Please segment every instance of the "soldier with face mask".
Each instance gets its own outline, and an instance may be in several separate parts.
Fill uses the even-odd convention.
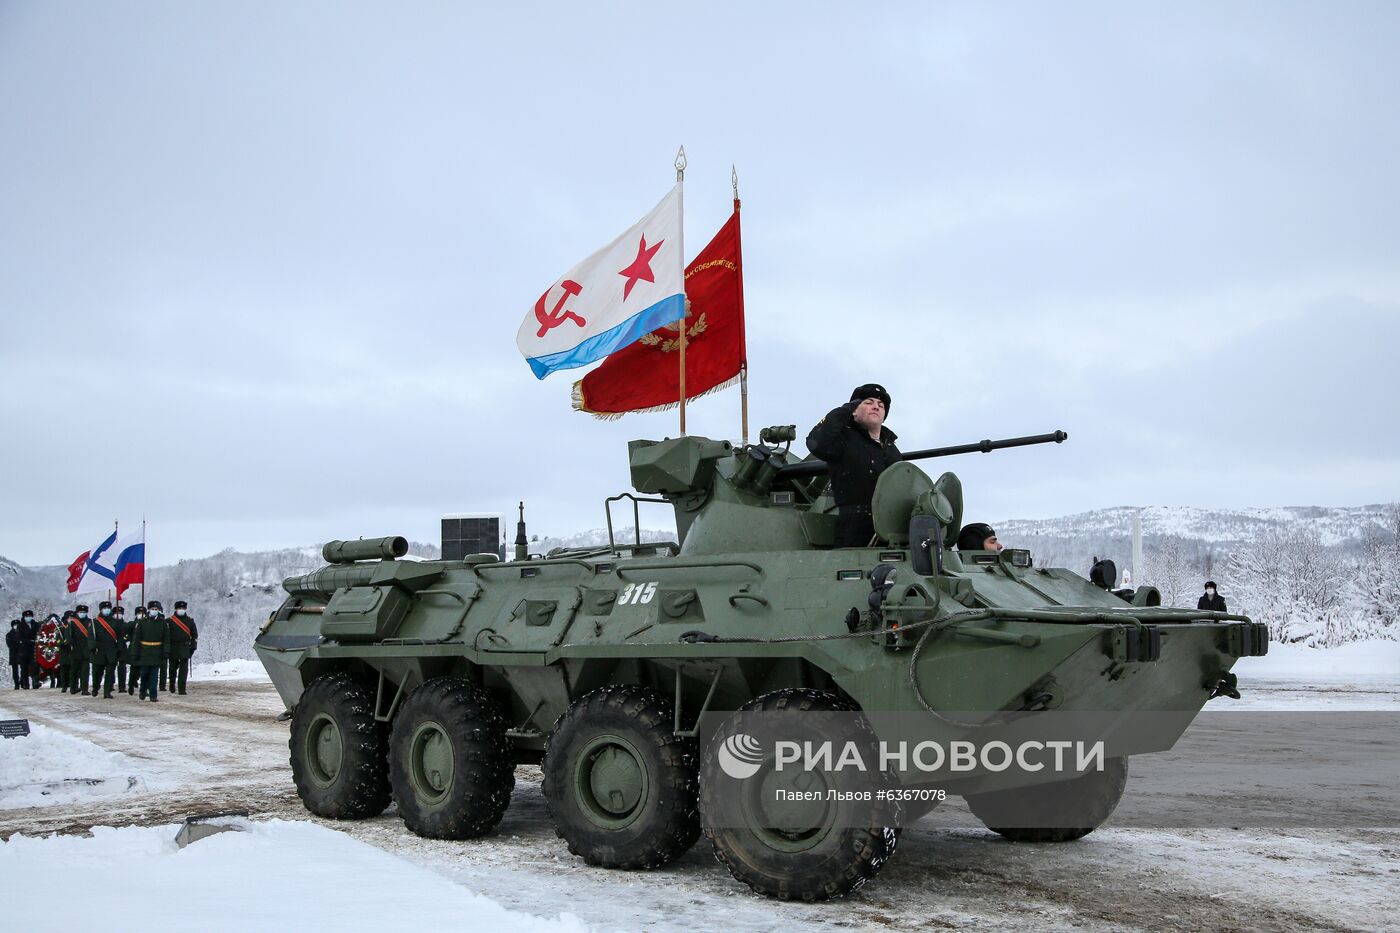
[[[92,629],[92,694],[96,697],[101,686],[103,698],[112,698],[115,679],[115,669],[121,641],[120,632],[111,614],[111,602],[103,601],[99,606],[99,612]]]
[[[161,604],[156,599],[148,602],[146,616],[137,618],[131,637],[132,665],[140,669],[140,698],[157,702],[159,678],[168,658],[170,643],[169,627],[163,617]]]
[[[112,621],[117,630],[119,638],[116,665],[116,691],[130,694],[132,690],[128,688],[129,656],[129,645],[131,630],[131,623],[126,620],[124,607],[118,602],[112,612]]]
[[[92,629],[93,623],[89,616],[89,607],[81,603],[76,608],[74,617],[70,619],[69,634],[70,654],[69,659],[73,669],[70,678],[70,693],[80,693],[85,696],[95,695],[95,691],[89,694],[89,680],[93,633]]]
[[[1203,595],[1198,601],[1198,610],[1226,612],[1227,608],[1225,600],[1218,595],[1215,581],[1206,581]]]
[[[191,656],[197,650],[198,630],[194,620],[189,614],[186,601],[181,600],[174,603],[174,613],[169,619],[171,643],[168,678],[170,691],[185,696]]]

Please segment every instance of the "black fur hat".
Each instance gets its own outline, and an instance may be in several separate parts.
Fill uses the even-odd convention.
[[[879,398],[884,404],[887,416],[891,407],[891,397],[885,388],[879,384],[869,383],[860,386],[853,390],[850,401],[858,402],[868,398]]]

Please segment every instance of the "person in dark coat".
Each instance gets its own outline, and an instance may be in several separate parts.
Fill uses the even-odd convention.
[[[131,635],[131,659],[133,667],[139,669],[140,699],[157,703],[159,676],[168,661],[170,645],[169,627],[161,614],[161,604],[154,599],[148,603],[146,615],[137,619]]]
[[[117,630],[119,638],[116,668],[116,691],[130,694],[134,689],[135,674],[131,675],[132,687],[128,689],[128,676],[130,655],[129,646],[132,624],[126,620],[124,608],[119,601],[112,611],[112,621]]]
[[[42,685],[35,650],[38,633],[38,626],[32,610],[23,610],[20,622],[21,636],[23,641],[21,673],[23,689],[37,688]]]
[[[197,651],[198,629],[194,620],[189,614],[186,601],[181,600],[174,603],[173,614],[169,619],[170,649],[168,679],[170,692],[185,696],[191,656]]]
[[[1198,601],[1197,610],[1227,612],[1226,601],[1218,593],[1215,581],[1206,581],[1203,594]]]
[[[76,607],[74,615],[70,618],[68,631],[70,672],[69,679],[69,693],[87,696],[96,695],[96,691],[89,692],[89,678],[91,670],[91,656],[94,624],[89,615],[89,607],[85,604],[81,604]]]
[[[15,619],[10,622],[10,627],[6,634],[6,644],[9,664],[11,669],[13,686],[14,689],[21,689],[23,657],[24,637],[20,630],[20,620]]]
[[[113,689],[115,681],[115,670],[122,642],[121,629],[118,622],[114,619],[110,602],[104,601],[100,604],[98,615],[92,628],[92,694],[96,696],[100,686],[104,698],[113,698]]]
[[[830,476],[832,493],[838,507],[836,547],[866,547],[874,536],[871,503],[876,482],[883,471],[903,458],[895,444],[896,436],[884,423],[890,409],[891,399],[884,387],[873,383],[860,386],[853,391],[849,402],[832,410],[809,433],[806,440],[809,451],[826,462]]]

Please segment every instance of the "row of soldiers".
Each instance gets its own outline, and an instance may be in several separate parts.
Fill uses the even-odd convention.
[[[26,610],[20,620],[12,620],[6,639],[15,689],[39,688],[47,677],[50,686],[75,695],[113,697],[114,688],[131,696],[140,688],[140,699],[156,702],[159,690],[186,694],[190,660],[198,645],[198,630],[184,599],[174,603],[174,615],[165,618],[160,600],[152,600],[144,607],[137,605],[131,621],[126,620],[124,606],[101,601],[96,618],[90,618],[88,605],[79,605],[60,616],[49,616],[56,627],[57,666],[45,674],[37,663],[36,646],[42,626],[35,621],[32,610]]]

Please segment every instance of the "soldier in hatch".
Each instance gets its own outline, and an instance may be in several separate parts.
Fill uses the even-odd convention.
[[[966,551],[979,550],[997,552],[1001,551],[1004,546],[998,541],[996,533],[987,523],[972,523],[962,527],[957,540],[957,547],[959,551]]]
[[[891,403],[890,394],[879,384],[866,384],[855,388],[848,402],[832,410],[809,432],[806,441],[809,450],[827,463],[833,496],[838,507],[836,547],[866,547],[874,537],[871,502],[878,477],[887,468],[903,458],[895,443],[896,435],[884,425]]]

